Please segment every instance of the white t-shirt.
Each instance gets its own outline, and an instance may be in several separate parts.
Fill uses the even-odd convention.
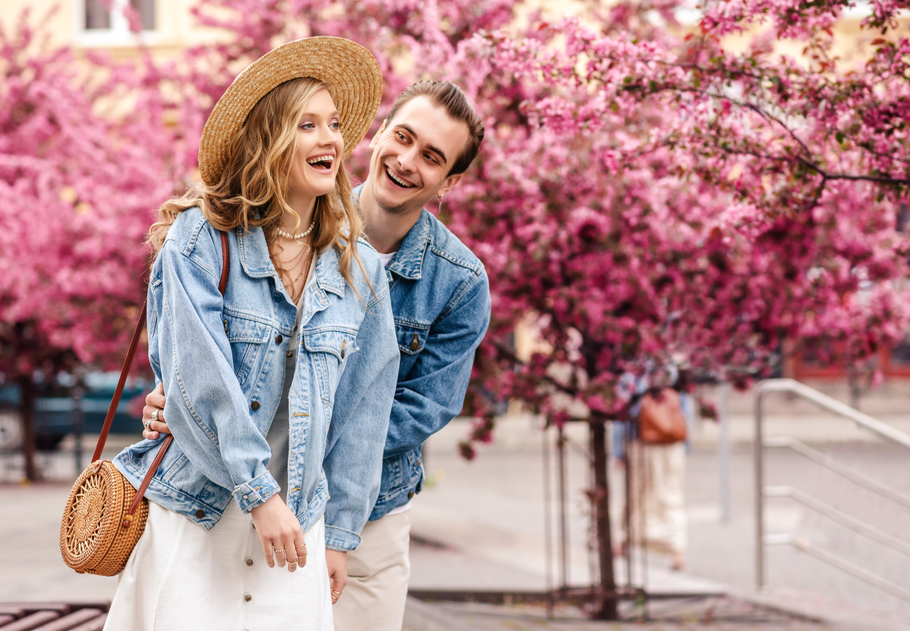
[[[389,253],[385,253],[377,252],[382,262],[384,267],[387,267],[397,252],[397,251]]]

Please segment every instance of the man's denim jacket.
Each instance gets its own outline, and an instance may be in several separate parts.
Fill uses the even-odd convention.
[[[386,277],[376,251],[363,243],[357,248],[370,282],[369,286],[357,264],[351,266],[356,293],[340,274],[340,254],[330,247],[318,254],[314,280],[305,291],[300,330],[293,336],[297,310],[275,272],[261,228],[229,232],[230,272],[224,297],[217,290],[223,267],[220,236],[196,207],[179,214],[152,269],[148,294],[148,330],[150,363],[167,396],[164,416],[175,438],[146,493],[149,499],[211,529],[233,499],[245,513],[258,506],[280,490],[267,468],[271,453],[265,437],[282,395],[286,355],[296,343],[299,351],[290,394],[290,441],[288,471],[288,506],[306,530],[326,513],[326,545],[337,550],[355,549],[379,490],[382,453],[399,361]],[[138,442],[118,454],[114,464],[137,488],[157,451],[161,439]]]
[[[380,494],[369,520],[378,520],[394,509],[407,503],[414,494],[420,492],[424,474],[420,458],[422,445],[429,436],[441,429],[460,412],[471,372],[475,350],[484,336],[489,323],[491,307],[488,278],[480,260],[436,218],[424,209],[387,268],[388,282],[400,355],[397,386],[385,446]]]

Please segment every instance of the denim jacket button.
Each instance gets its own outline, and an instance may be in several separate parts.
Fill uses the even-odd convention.
[[[413,491],[408,493],[408,499],[412,499],[414,497],[415,493]]]
[[[201,509],[197,509],[195,512],[195,516],[197,519],[201,519],[205,517],[205,511]]]
[[[282,334],[281,336],[280,334],[276,336],[275,341],[276,344],[281,344],[283,340]]]
[[[260,403],[257,401],[255,400],[250,403],[251,407],[254,411],[259,409],[260,407]]]

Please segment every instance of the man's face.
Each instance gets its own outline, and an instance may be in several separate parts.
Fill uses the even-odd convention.
[[[443,107],[434,105],[428,98],[420,96],[408,101],[396,113],[393,120],[387,120],[369,143],[372,150],[368,183],[371,187],[373,197],[379,207],[389,213],[404,214],[422,209],[428,201],[449,191],[461,178],[461,174],[448,176],[449,171],[464,149],[469,139],[468,125],[451,118]]]

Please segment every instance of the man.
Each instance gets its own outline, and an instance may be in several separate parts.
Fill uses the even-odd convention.
[[[486,331],[490,315],[489,283],[481,261],[423,206],[434,198],[440,201],[457,184],[477,154],[484,134],[483,124],[458,87],[447,81],[423,81],[409,87],[397,98],[386,120],[369,144],[372,151],[368,179],[354,191],[365,222],[365,233],[386,264],[392,305],[401,356],[397,386],[385,445],[380,492],[368,523],[362,528],[362,545],[352,552],[327,551],[327,562],[333,582],[335,628],[340,631],[401,630],[410,569],[408,556],[411,498],[420,491],[424,475],[420,457],[422,443],[461,411],[475,352]],[[149,423],[152,410],[164,407],[163,395],[151,393],[145,409],[146,438],[158,437],[155,430],[166,431],[166,425],[161,421]],[[329,524],[338,508],[330,502],[325,516]],[[347,584],[343,580],[346,562]]]

